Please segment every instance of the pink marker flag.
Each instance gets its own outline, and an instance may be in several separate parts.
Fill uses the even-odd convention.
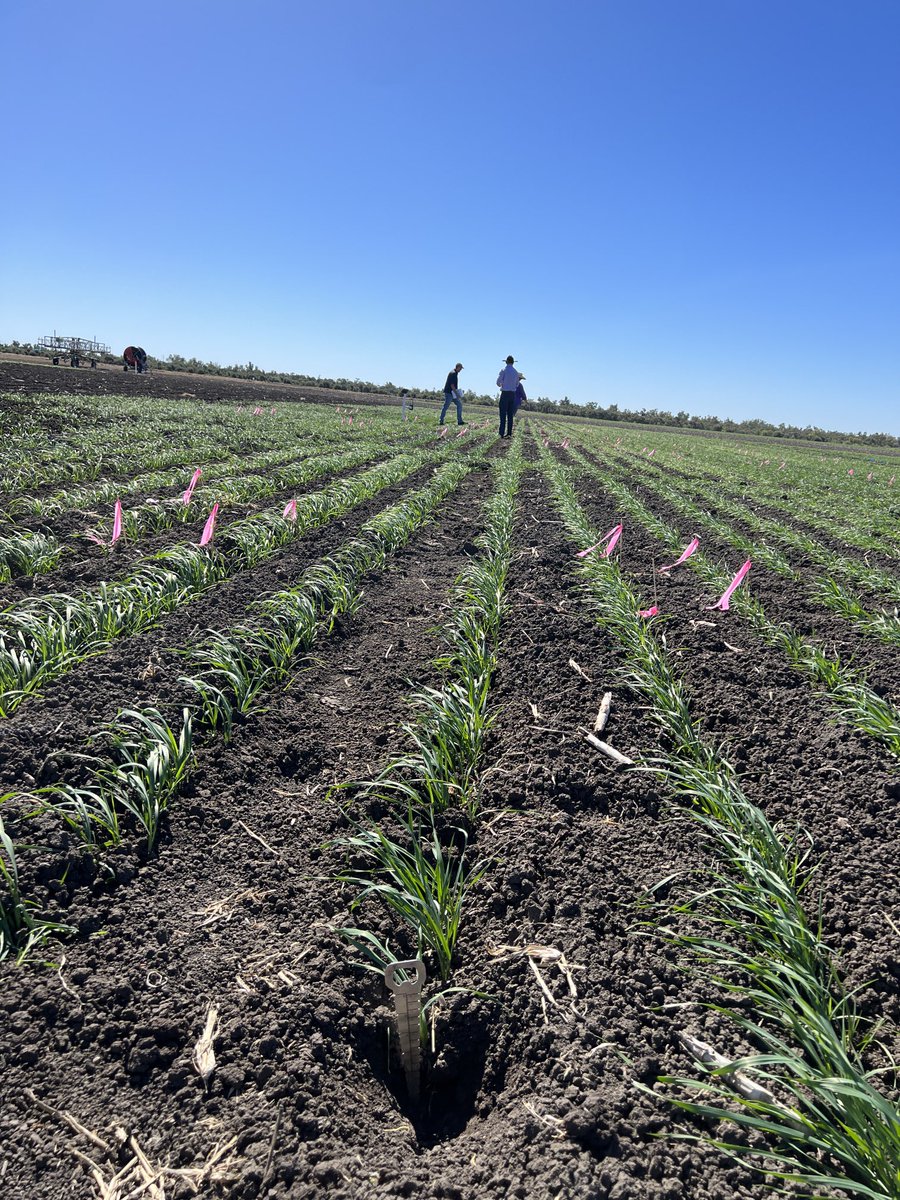
[[[601,556],[605,558],[611,554],[621,537],[623,529],[623,525],[620,523],[614,530],[610,539],[606,547]]]
[[[283,518],[288,520],[295,521],[297,520],[297,503],[296,499],[292,499],[285,507],[283,514]]]
[[[895,479],[895,474],[894,476],[893,474],[888,482],[888,486],[893,486]]]
[[[443,438],[447,435],[448,431],[448,427],[444,426],[439,435],[439,439]]]
[[[672,564],[663,567],[659,569],[659,573],[666,573],[685,562],[690,557],[695,553],[699,545],[699,538],[695,537],[688,545],[678,560]]]
[[[189,505],[194,491],[202,475],[202,469],[198,467],[195,471],[189,484],[183,495],[183,502],[185,506]]]
[[[873,472],[869,471],[867,475],[867,481],[871,481],[873,477]]]
[[[656,451],[656,449],[655,448],[650,451],[648,457],[651,458],[655,455]]]
[[[262,415],[263,411],[261,407],[258,406],[254,408],[254,415]]]
[[[599,542],[585,550],[578,552],[576,556],[582,558],[593,552],[605,543],[609,543],[601,557],[608,557],[614,547],[617,543],[622,533],[623,525],[620,523],[609,530],[608,533],[601,538]]]
[[[778,469],[779,471],[785,469],[786,465],[786,461],[782,461]]]
[[[854,469],[852,468],[847,471],[848,476],[853,476],[854,474]]]
[[[707,610],[719,609],[722,611],[728,611],[729,607],[730,599],[733,593],[743,580],[749,571],[752,564],[749,558],[739,569],[720,599],[713,605],[707,606]]]
[[[113,530],[110,544],[113,546],[122,535],[122,528],[123,518],[121,501],[117,500],[115,506],[114,515]]]
[[[274,407],[272,407],[270,411],[271,411],[271,415],[275,415],[276,413],[276,408]]]
[[[216,502],[213,506],[204,528],[199,545],[202,547],[208,544],[212,539],[214,534],[217,515],[220,503]]]
[[[646,609],[639,610],[637,615],[642,618],[650,618],[656,616],[660,610],[656,604],[651,607]]]

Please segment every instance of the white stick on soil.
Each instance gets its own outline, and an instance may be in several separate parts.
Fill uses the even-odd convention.
[[[602,698],[594,725],[594,732],[598,733],[602,732],[606,725],[609,718],[612,698],[612,692],[606,691]]]
[[[594,734],[587,730],[581,729],[580,731],[586,740],[595,748],[616,763],[623,765],[633,765],[634,760],[629,757],[595,736]]]
[[[769,1104],[781,1108],[773,1094],[766,1088],[758,1084],[740,1070],[728,1071],[723,1076],[736,1091],[752,1101]],[[701,1062],[717,1069],[728,1066],[731,1060],[717,1052],[708,1044],[686,1033],[679,1033],[679,1039],[686,1050]]]

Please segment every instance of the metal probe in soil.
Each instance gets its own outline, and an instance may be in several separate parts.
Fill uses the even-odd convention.
[[[385,983],[393,995],[402,1058],[410,1101],[418,1104],[420,1088],[420,1026],[421,992],[426,976],[424,963],[420,960],[408,960],[391,963],[385,969]]]

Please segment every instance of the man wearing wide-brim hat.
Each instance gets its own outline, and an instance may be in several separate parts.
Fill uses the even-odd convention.
[[[515,409],[516,390],[520,381],[526,377],[516,369],[514,356],[510,355],[506,359],[506,364],[501,370],[497,379],[497,385],[501,390],[499,404],[500,426],[499,433],[500,437],[512,437],[513,416]]]

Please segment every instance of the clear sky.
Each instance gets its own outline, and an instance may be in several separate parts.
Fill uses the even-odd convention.
[[[436,388],[457,358],[464,363],[463,386],[490,393],[503,357],[515,354],[531,394],[900,434],[900,3],[896,0],[427,0],[215,0],[6,0],[0,13],[2,145],[0,170],[0,341],[33,340],[54,330],[151,352]]]

